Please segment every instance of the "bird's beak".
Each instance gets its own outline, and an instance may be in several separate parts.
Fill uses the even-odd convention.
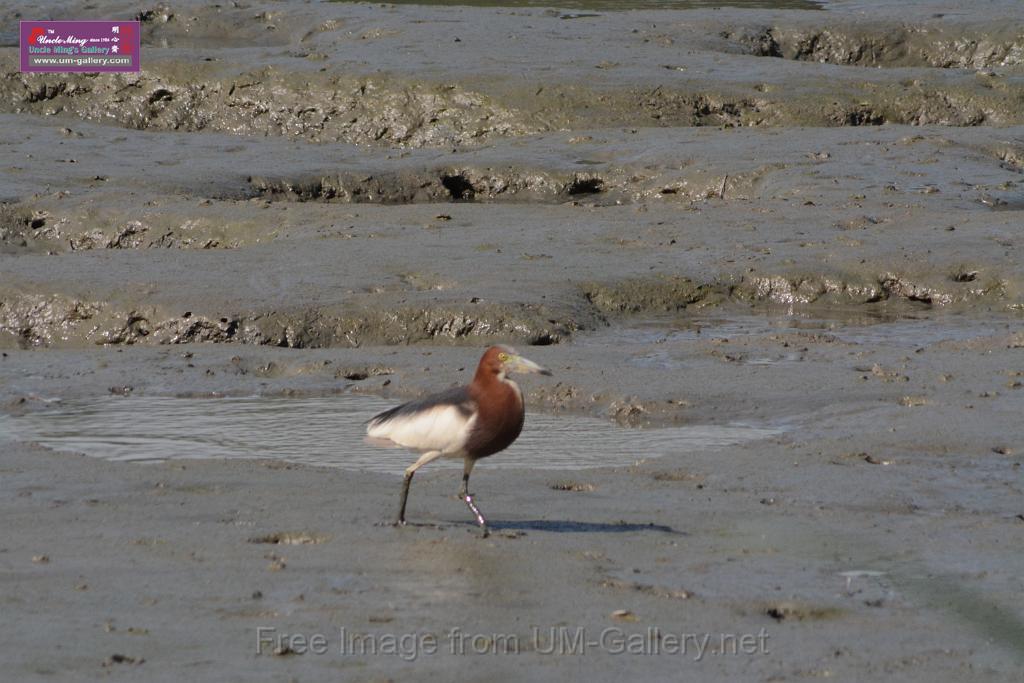
[[[544,375],[548,376],[552,375],[552,372],[536,363],[520,356],[515,356],[507,363],[509,371],[521,373],[531,373]]]

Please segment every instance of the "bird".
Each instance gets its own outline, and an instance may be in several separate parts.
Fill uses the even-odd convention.
[[[462,458],[464,466],[459,498],[465,502],[486,538],[489,533],[487,522],[468,489],[470,475],[478,459],[493,455],[509,447],[521,433],[525,418],[523,395],[518,385],[508,377],[512,373],[533,373],[551,376],[551,371],[521,356],[511,347],[499,345],[487,348],[469,385],[453,388],[402,404],[378,414],[367,422],[367,435],[371,443],[401,446],[421,454],[419,458],[405,470],[395,527],[405,525],[405,513],[411,482],[416,471],[423,466],[439,458]]]

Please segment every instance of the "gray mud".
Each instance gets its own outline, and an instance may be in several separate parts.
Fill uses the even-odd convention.
[[[18,680],[85,680],[117,675],[157,680],[357,680],[457,678],[470,666],[494,679],[588,679],[1016,681],[1024,665],[1024,499],[1019,461],[1024,448],[1024,272],[1019,251],[1024,193],[1024,14],[1017,2],[961,3],[760,2],[714,10],[699,3],[568,3],[565,8],[341,3],[134,4],[117,1],[55,5],[0,1],[0,27],[24,18],[136,18],[143,22],[144,71],[137,75],[19,74],[13,32],[0,33],[0,493],[4,669]],[[425,468],[412,487],[409,528],[387,528],[408,454],[370,450],[361,443],[365,412],[470,379],[482,346],[509,341],[556,374],[522,381],[534,431],[472,475],[496,534],[477,539],[450,467]],[[713,647],[703,654],[610,653],[611,643],[555,656],[533,637],[565,626],[598,640],[604,631],[711,634]],[[351,633],[436,635],[441,654],[355,656],[338,652],[341,627]],[[303,653],[296,642],[257,644],[257,628],[328,637],[328,654]],[[765,634],[767,648],[754,654],[731,653],[721,634]],[[507,649],[451,653],[453,629]]]
[[[137,75],[19,74],[13,49],[0,57],[0,111],[70,116],[144,130],[210,131],[334,142],[410,147],[469,146],[546,131],[611,126],[836,126],[892,123],[967,126],[1024,124],[1024,85],[1018,68],[1024,60],[1024,37],[1005,13],[1015,13],[1012,4],[993,7],[991,17],[929,11],[883,11],[867,20],[862,12],[761,10],[568,14],[547,10],[493,10],[464,7],[429,10],[418,7],[339,3],[280,10],[274,4],[231,9],[196,5],[164,6],[138,13],[149,47],[146,71]],[[110,16],[113,4],[70,4],[62,10],[82,17]],[[886,68],[837,69],[831,64]],[[221,40],[228,25],[232,39]]]

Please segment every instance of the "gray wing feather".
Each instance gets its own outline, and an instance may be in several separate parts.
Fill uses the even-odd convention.
[[[467,385],[450,389],[419,399],[405,403],[380,413],[369,420],[369,424],[374,426],[383,424],[395,418],[409,416],[439,406],[453,406],[467,418],[471,416],[475,409],[475,403],[471,397]]]

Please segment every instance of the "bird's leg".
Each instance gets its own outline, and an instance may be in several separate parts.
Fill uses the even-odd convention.
[[[414,472],[405,472],[401,494],[399,511],[394,526],[398,526],[405,525],[405,511],[410,487]]]
[[[488,537],[489,533],[486,520],[479,509],[474,502],[472,494],[469,493],[468,486],[469,477],[475,463],[471,458],[465,458],[464,471],[459,496],[467,505],[475,517],[482,531],[482,538]]]
[[[412,479],[417,469],[437,458],[443,454],[439,451],[430,451],[422,455],[414,464],[407,468],[405,472],[401,494],[399,511],[396,520],[393,525],[398,526],[405,525],[405,513],[408,496]]]

